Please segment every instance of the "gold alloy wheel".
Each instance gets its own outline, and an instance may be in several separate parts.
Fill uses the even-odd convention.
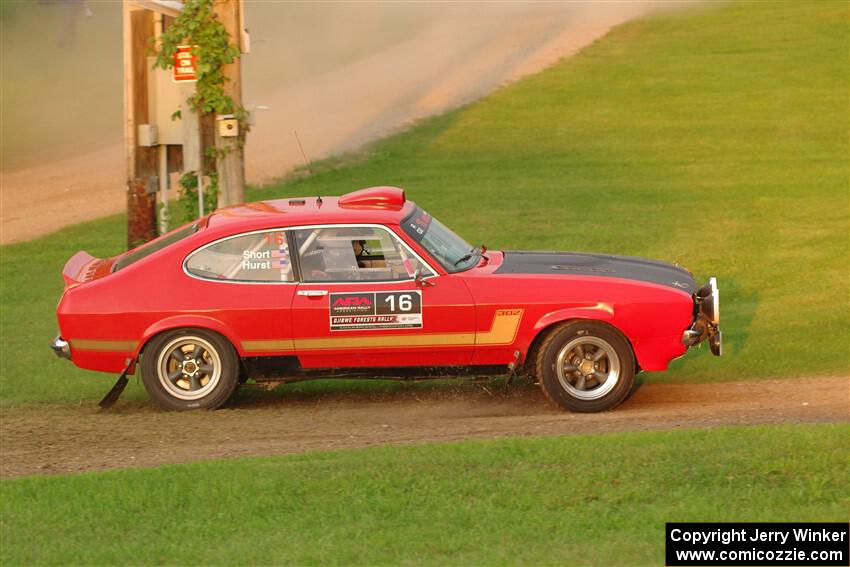
[[[620,376],[620,360],[613,346],[602,338],[586,335],[574,338],[570,341],[559,351],[556,364],[557,377],[562,387],[572,396],[581,400],[597,400],[608,394],[616,385]]]
[[[173,339],[160,350],[156,366],[159,381],[167,393],[178,399],[189,401],[202,398],[214,390],[220,381],[222,369],[221,357],[215,347],[207,340],[199,336],[185,335]]]

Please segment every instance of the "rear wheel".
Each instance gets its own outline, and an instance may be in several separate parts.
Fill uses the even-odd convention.
[[[198,329],[181,329],[164,333],[151,340],[144,350],[141,367],[143,382],[151,398],[164,408],[176,410],[203,409],[215,409],[226,403],[238,385],[239,371],[238,356],[231,344],[218,334]]]
[[[619,331],[605,324],[592,321],[572,321],[555,328],[543,341],[537,355],[537,373],[542,389],[549,400],[561,407],[576,412],[598,412],[614,408],[628,397],[634,383],[635,365],[633,354],[628,342]]]

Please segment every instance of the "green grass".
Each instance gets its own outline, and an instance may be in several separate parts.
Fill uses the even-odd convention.
[[[485,242],[490,248],[563,249],[639,255],[680,262],[702,279],[715,274],[720,282],[727,357],[717,360],[705,351],[690,353],[667,373],[648,375],[648,380],[707,381],[847,373],[850,318],[850,212],[848,144],[848,5],[840,2],[748,2],[649,18],[626,24],[572,58],[460,110],[422,122],[405,133],[373,145],[361,154],[321,162],[316,176],[250,192],[251,199],[310,194],[340,194],[367,185],[394,184],[472,242]],[[2,249],[0,404],[94,400],[110,381],[53,359],[46,346],[55,329],[53,310],[61,289],[60,270],[65,259],[80,248],[101,256],[119,252],[125,240],[121,216],[73,227],[44,238]]]
[[[3,481],[0,513],[3,539],[0,564],[59,564],[457,564],[660,565],[663,560],[665,521],[846,521],[849,502],[846,472],[848,445],[847,425],[740,428],[454,443],[236,460],[54,477],[33,477]]]

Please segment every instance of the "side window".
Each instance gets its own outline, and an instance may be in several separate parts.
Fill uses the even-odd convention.
[[[292,282],[294,278],[285,231],[276,230],[233,237],[210,244],[194,252],[186,261],[186,268],[189,273],[206,279],[251,282]]]
[[[423,276],[433,275],[432,271],[418,260],[399,240],[386,229],[377,227],[331,227],[295,230],[295,240],[297,244],[303,281],[308,282],[337,281],[394,281],[411,279],[418,268],[423,268]]]

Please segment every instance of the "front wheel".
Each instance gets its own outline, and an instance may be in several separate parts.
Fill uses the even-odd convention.
[[[143,382],[151,398],[164,408],[175,410],[204,409],[215,409],[225,404],[237,387],[239,376],[239,365],[237,353],[229,342],[218,334],[198,329],[182,329],[163,333],[151,340],[144,350],[141,367]]]
[[[633,386],[635,370],[634,357],[629,343],[621,333],[608,325],[593,321],[573,321],[564,324],[550,332],[538,350],[537,371],[541,386],[547,398],[558,406],[576,412],[599,412],[614,408],[627,398]]]

